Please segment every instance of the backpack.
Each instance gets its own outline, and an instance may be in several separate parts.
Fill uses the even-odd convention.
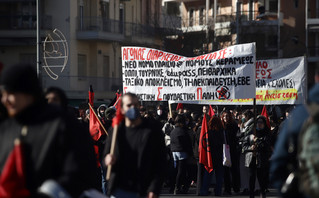
[[[310,115],[308,119],[304,123],[298,138],[298,151],[297,156],[299,164],[298,177],[299,175],[299,191],[308,197],[312,198],[313,197],[319,197],[319,105],[313,103],[306,106],[306,107]]]

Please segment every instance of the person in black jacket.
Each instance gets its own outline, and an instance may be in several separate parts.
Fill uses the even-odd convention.
[[[187,192],[190,184],[190,182],[187,177],[187,173],[188,167],[187,160],[192,157],[193,152],[191,140],[190,135],[186,127],[185,118],[183,115],[179,114],[180,115],[177,115],[174,122],[175,124],[175,128],[171,133],[171,151],[177,168],[176,185],[174,192],[174,194],[178,194],[185,193]]]
[[[226,139],[228,146],[229,144],[232,166],[230,167],[224,167],[225,170],[224,175],[225,190],[224,194],[226,194],[230,195],[231,193],[231,187],[232,187],[235,193],[239,193],[240,189],[240,177],[239,164],[239,160],[240,154],[238,141],[237,134],[239,132],[239,128],[237,124],[233,119],[232,114],[228,111],[224,111],[221,116]]]
[[[211,146],[211,152],[214,172],[216,177],[216,183],[214,191],[215,191],[215,196],[221,196],[222,194],[222,190],[224,174],[223,161],[223,145],[224,141],[223,128],[220,118],[213,116],[210,120],[208,124],[209,145]],[[203,181],[203,185],[205,185],[206,181]],[[207,170],[206,173],[208,173]]]
[[[160,125],[157,121],[143,118],[140,115],[138,98],[135,94],[127,93],[122,96],[121,113],[125,115],[124,120],[119,124],[114,154],[110,154],[111,143],[113,136],[113,131],[110,131],[110,135],[106,143],[105,148],[106,157],[105,158],[105,163],[107,166],[112,165],[112,170],[108,185],[108,194],[117,197],[131,198],[145,196],[149,198],[154,198],[158,197],[165,177],[166,165],[167,165],[164,135],[161,130]]]
[[[57,186],[72,197],[78,197],[85,190],[92,188],[98,189],[98,170],[95,161],[93,146],[89,133],[83,130],[78,123],[75,118],[65,114],[63,110],[56,106],[47,104],[44,99],[41,87],[37,77],[37,74],[30,65],[20,64],[4,68],[1,77],[1,88],[2,96],[1,100],[8,112],[9,118],[1,123],[0,128],[0,174],[2,174],[7,159],[14,146],[14,141],[18,138],[21,140],[23,148],[23,157],[25,161],[26,186],[33,198],[43,193],[41,186],[45,184],[48,180],[53,180]],[[50,196],[57,192],[50,191],[45,193]]]
[[[266,197],[267,179],[269,176],[269,170],[268,172],[269,165],[269,161],[271,154],[271,149],[270,130],[267,125],[265,116],[258,116],[256,122],[256,134],[252,133],[251,135],[246,136],[243,144],[243,148],[246,153],[245,165],[249,168],[249,172],[250,176],[249,180],[250,192],[250,198],[254,197],[255,182],[256,178],[256,173],[260,187],[260,196],[264,198]]]

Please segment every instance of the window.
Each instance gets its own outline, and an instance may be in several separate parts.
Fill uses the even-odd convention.
[[[269,0],[269,12],[277,12],[278,10],[278,0]]]
[[[199,25],[204,25],[205,21],[205,15],[206,17],[205,9],[204,8],[200,8],[199,13]]]
[[[194,9],[190,9],[189,14],[189,26],[193,26],[194,24],[194,20],[193,22],[194,18]]]
[[[103,56],[103,77],[110,77],[110,57],[108,56]]]
[[[167,13],[169,15],[173,15],[178,16],[180,15],[179,4],[178,2],[165,2]]]
[[[83,77],[84,79],[87,75],[87,56],[82,54],[78,54],[78,76],[79,80],[83,80]]]
[[[119,78],[122,79],[122,60],[120,56],[119,58],[119,62],[118,64],[119,66],[118,65]]]

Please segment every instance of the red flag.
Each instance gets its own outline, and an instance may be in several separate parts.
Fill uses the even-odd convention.
[[[268,127],[271,128],[269,118],[266,107],[264,104],[261,115],[265,117],[266,118],[266,122]]]
[[[93,108],[94,105],[94,94],[93,90],[92,85],[90,85],[89,94],[89,102]]]
[[[208,133],[206,115],[204,114],[200,136],[199,149],[199,163],[203,164],[208,172],[211,172],[213,169],[213,165],[212,161],[211,150],[208,139]]]
[[[116,92],[116,101],[114,105],[115,107],[115,109],[119,109],[120,108],[120,104],[119,100],[122,94],[118,92]]]
[[[98,141],[102,135],[103,133],[102,129],[101,128],[100,123],[98,119],[99,119],[95,113],[93,108],[94,104],[94,94],[92,86],[90,84],[89,97],[89,104],[91,105],[90,108],[90,112],[89,127],[90,133],[93,140]]]
[[[213,109],[211,105],[209,105],[209,114],[208,112],[209,117],[213,118],[212,117],[215,115],[215,111],[214,113]]]
[[[20,141],[15,141],[15,145],[8,157],[5,164],[0,177],[0,197],[30,197],[30,193],[28,189],[26,188],[26,184],[24,166],[24,162],[22,150],[21,146]]]
[[[183,109],[183,104],[182,103],[178,103],[177,106],[176,111],[180,109]]]
[[[119,97],[116,110],[116,114],[112,121],[112,126],[114,129],[114,126],[119,125],[122,121],[124,119],[124,115],[121,112],[121,102],[122,99],[119,95]]]

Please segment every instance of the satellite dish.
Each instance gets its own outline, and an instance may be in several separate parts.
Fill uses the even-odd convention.
[[[59,76],[58,74],[63,72],[65,68],[68,61],[68,44],[66,39],[62,32],[57,29],[54,29],[51,35],[50,32],[45,39],[43,43],[43,55],[44,65],[42,66],[46,72],[53,80],[57,80]]]

